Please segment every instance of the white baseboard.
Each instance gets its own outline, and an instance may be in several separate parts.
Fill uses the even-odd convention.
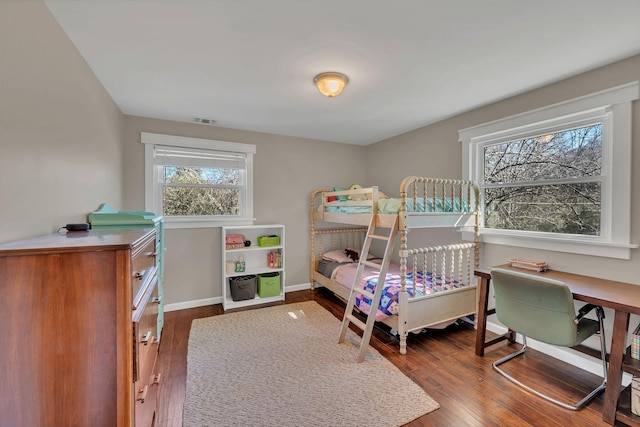
[[[285,287],[285,293],[289,292],[305,290],[309,290],[311,288],[310,283],[303,283],[303,284],[288,286]]]
[[[194,300],[168,304],[164,305],[164,311],[166,312],[199,307],[210,305],[221,304],[222,302],[222,297],[214,297],[197,300]],[[310,289],[310,283],[304,283],[299,285],[287,286],[285,288],[285,293],[290,292]]]
[[[199,307],[210,305],[221,304],[222,302],[222,297],[213,297],[204,299],[187,301],[175,303],[167,304],[164,307],[164,311],[166,312]]]

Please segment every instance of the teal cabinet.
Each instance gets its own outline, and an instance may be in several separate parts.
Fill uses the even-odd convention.
[[[156,248],[158,260],[158,268],[157,272],[158,282],[158,296],[159,300],[158,309],[158,337],[160,337],[164,321],[164,296],[163,287],[165,242],[164,239],[164,218],[160,215],[150,212],[136,211],[120,211],[113,209],[108,203],[103,203],[98,210],[88,214],[88,221],[93,229],[118,228],[131,228],[150,227],[152,226],[156,228]]]

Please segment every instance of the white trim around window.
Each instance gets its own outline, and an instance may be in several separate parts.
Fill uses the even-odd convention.
[[[623,259],[629,259],[631,250],[639,246],[631,242],[631,191],[632,103],[640,98],[640,87],[637,81],[610,89],[459,131],[459,140],[462,144],[463,178],[475,180],[482,188],[482,149],[485,144],[518,139],[528,135],[536,135],[595,119],[605,123],[603,134],[603,176],[602,225],[601,236],[582,236],[489,229],[480,227],[481,242]],[[465,238],[471,238],[470,233],[464,232]]]
[[[219,218],[205,217],[201,218],[195,217],[165,217],[165,227],[169,229],[176,228],[194,228],[217,227],[231,225],[250,225],[254,224],[253,211],[253,156],[256,151],[255,145],[213,140],[167,135],[141,132],[141,143],[145,145],[145,210],[153,212],[162,212],[159,184],[156,175],[156,163],[154,154],[156,147],[175,147],[202,150],[208,150],[242,155],[246,160],[245,182],[244,214],[240,217]]]

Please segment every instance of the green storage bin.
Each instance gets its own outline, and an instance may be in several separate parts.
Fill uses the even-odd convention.
[[[280,244],[280,236],[272,235],[270,236],[259,236],[258,239],[258,246],[262,247],[277,246]]]
[[[258,275],[258,295],[262,298],[267,297],[271,297],[280,295],[280,275],[278,271],[273,273],[266,273]]]

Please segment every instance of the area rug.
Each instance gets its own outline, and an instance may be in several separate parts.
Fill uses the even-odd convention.
[[[360,338],[349,330],[345,344],[337,344],[341,322],[314,301],[310,301],[220,315],[193,321],[188,344],[186,393],[183,411],[183,427],[236,426],[400,426],[438,408],[438,404],[417,385],[370,346],[365,362],[356,363]]]

